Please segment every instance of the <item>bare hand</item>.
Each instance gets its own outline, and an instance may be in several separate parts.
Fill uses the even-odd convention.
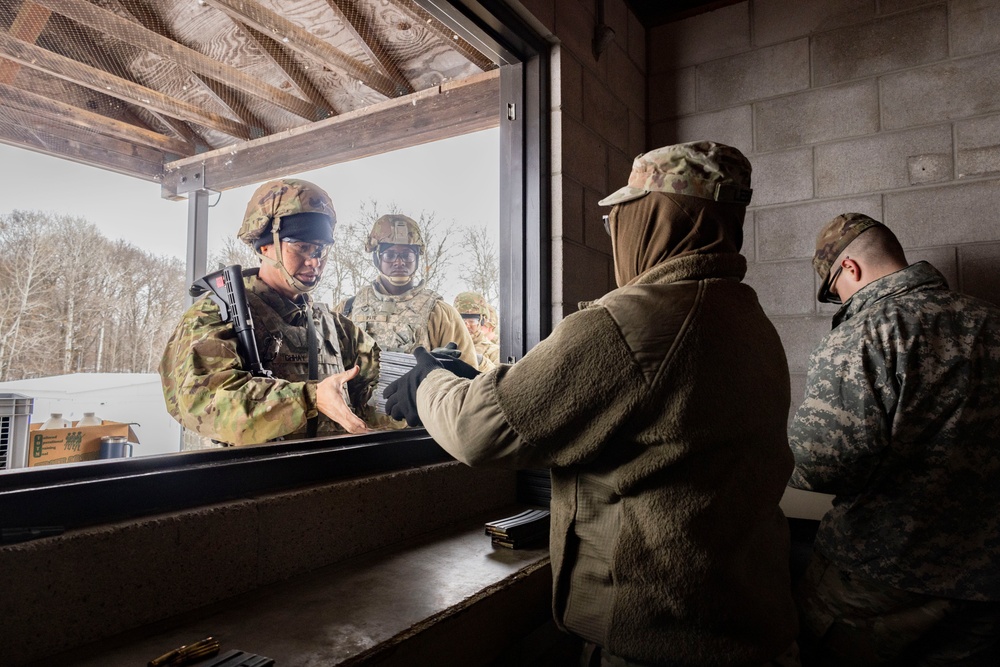
[[[364,421],[354,414],[344,398],[343,387],[360,372],[357,365],[350,370],[330,376],[320,382],[317,386],[317,409],[333,421],[341,426],[349,433],[355,434],[367,432],[368,428]]]

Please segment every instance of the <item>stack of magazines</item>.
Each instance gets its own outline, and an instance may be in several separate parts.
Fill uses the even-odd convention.
[[[387,386],[410,370],[415,366],[415,355],[405,353],[382,351],[380,355],[380,373],[377,387],[375,393],[376,409],[380,414],[385,414],[385,399],[382,394]]]
[[[513,549],[538,546],[546,540],[549,534],[550,514],[548,510],[535,509],[525,511],[511,517],[485,523],[485,534],[491,537],[493,546]]]

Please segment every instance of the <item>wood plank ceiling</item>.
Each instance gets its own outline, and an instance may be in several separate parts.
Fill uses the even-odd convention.
[[[320,166],[497,124],[497,65],[410,0],[0,0],[0,142],[164,183],[164,197],[184,192],[185,168],[213,161],[213,178],[204,185],[221,190],[287,172],[304,165]],[[269,161],[266,148],[278,138],[299,137],[300,164],[288,164],[287,151]],[[346,138],[366,130],[368,134],[364,150]],[[240,173],[223,176],[232,167]]]

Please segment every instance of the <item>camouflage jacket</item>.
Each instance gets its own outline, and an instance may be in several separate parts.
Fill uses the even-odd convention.
[[[499,346],[488,339],[482,331],[478,331],[472,338],[477,357],[478,367],[481,372],[486,372],[499,365]]]
[[[283,437],[305,437],[308,418],[319,416],[318,435],[344,434],[343,428],[316,411],[316,381],[308,381],[308,346],[306,342],[306,307],[286,299],[255,277],[246,278],[247,297],[255,325],[255,336],[264,366],[274,372],[275,378],[253,377],[244,370],[231,324],[221,322],[218,307],[206,297],[192,304],[169,340],[159,368],[168,412],[184,426],[208,438],[236,445],[261,443]],[[348,401],[357,414],[371,423],[375,413],[368,403],[378,379],[378,347],[373,340],[344,317],[333,314],[325,304],[310,304],[319,340],[319,379],[358,365],[361,372],[347,385]]]
[[[973,600],[1000,600],[1000,308],[949,290],[942,275],[922,261],[867,285],[843,306],[834,318],[835,326],[812,355],[805,398],[790,427],[789,440],[797,462],[789,485],[835,495],[833,507],[822,520],[815,547],[833,562],[863,578],[913,592]]]
[[[336,312],[344,312],[350,300],[351,306],[347,316],[357,325],[376,340],[381,350],[410,353],[419,345],[429,349],[446,346],[450,342],[455,342],[461,352],[461,359],[470,365],[477,366],[476,349],[458,311],[435,292],[421,285],[397,296],[386,294],[375,284],[364,286],[353,299],[342,302],[336,308]]]

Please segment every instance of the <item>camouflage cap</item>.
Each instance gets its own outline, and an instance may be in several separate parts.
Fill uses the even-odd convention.
[[[868,216],[860,213],[845,213],[838,216],[824,226],[817,237],[816,248],[812,263],[821,280],[821,284],[817,297],[820,302],[827,303],[837,303],[832,297],[830,290],[830,275],[831,267],[841,253],[863,232],[874,227],[884,225]]]
[[[490,314],[489,309],[489,304],[483,296],[475,292],[467,291],[458,294],[454,301],[454,307],[462,314],[475,314],[488,318]]]
[[[263,235],[269,233],[273,226],[280,228],[280,221],[283,217],[306,212],[323,214],[329,216],[331,231],[336,223],[336,215],[332,201],[326,192],[314,184],[307,181],[296,179],[278,179],[260,185],[250,198],[241,227],[237,235],[240,240],[251,246]]]
[[[400,214],[389,214],[381,217],[375,222],[366,242],[365,250],[371,252],[378,249],[379,244],[400,245],[407,245],[416,246],[422,253],[424,249],[424,244],[418,224],[410,217]]]
[[[658,148],[635,158],[627,185],[597,203],[603,206],[611,206],[640,198],[651,192],[660,192],[687,195],[717,201],[748,205],[751,198],[751,164],[737,148],[709,141],[697,141]]]

